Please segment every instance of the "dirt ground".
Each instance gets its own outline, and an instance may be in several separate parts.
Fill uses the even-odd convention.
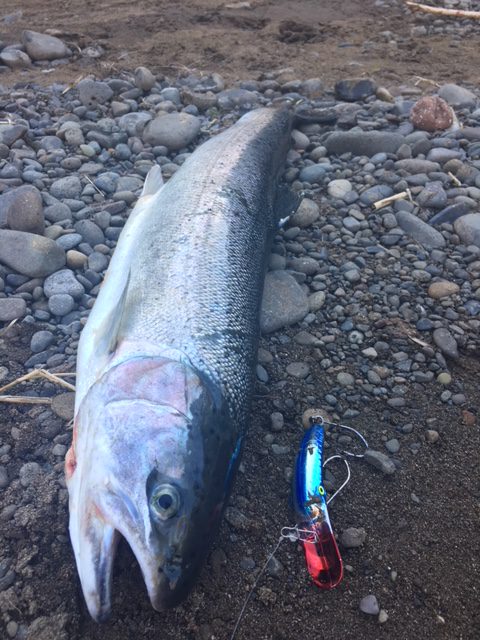
[[[413,385],[405,408],[392,412],[372,400],[354,423],[376,449],[383,449],[382,436],[412,422],[413,432],[401,436],[400,469],[388,479],[360,462],[353,465],[351,485],[331,510],[336,531],[352,526],[365,528],[368,536],[363,548],[342,552],[349,569],[341,586],[332,592],[319,592],[307,579],[301,552],[294,544],[284,542],[277,555],[284,568],[278,577],[263,576],[236,637],[240,640],[386,639],[473,640],[480,637],[479,466],[480,432],[478,424],[466,425],[460,408],[440,405],[438,385]],[[259,77],[262,73],[288,67],[297,78],[321,77],[328,86],[343,77],[366,75],[390,87],[414,82],[416,77],[478,85],[480,64],[478,37],[410,36],[411,26],[429,23],[403,12],[397,4],[387,11],[375,8],[373,0],[339,0],[335,3],[316,0],[249,0],[250,8],[227,8],[228,1],[205,0],[186,2],[161,0],[2,0],[0,8],[0,39],[8,43],[18,41],[22,29],[55,30],[78,52],[73,62],[66,65],[0,75],[0,83],[72,81],[81,74],[109,75],[141,65],[172,76],[185,69],[221,73],[228,82]],[[10,554],[24,560],[22,577],[14,589],[15,602],[0,597],[1,612],[22,625],[44,616],[44,626],[28,636],[37,640],[187,640],[228,640],[254,575],[241,568],[240,559],[251,556],[259,568],[275,545],[281,527],[292,521],[289,505],[290,484],[285,480],[285,467],[292,466],[302,431],[300,416],[308,406],[306,395],[322,397],[327,388],[318,364],[305,348],[292,343],[274,348],[277,358],[268,372],[274,382],[281,379],[286,363],[297,360],[309,361],[316,383],[312,389],[290,382],[281,391],[257,389],[250,433],[232,500],[249,517],[247,530],[236,533],[224,522],[208,562],[191,597],[179,608],[162,615],[151,610],[137,565],[126,547],[121,549],[115,573],[112,622],[99,626],[90,620],[83,601],[67,535],[66,494],[57,483],[48,432],[35,422],[42,409],[18,406],[0,409],[0,445],[12,442],[12,428],[21,427],[21,437],[13,443],[18,464],[8,472],[15,474],[24,462],[44,456],[53,471],[36,487],[30,487],[32,508],[24,513],[23,525],[18,519],[0,522],[3,541]],[[474,416],[478,411],[479,360],[471,358],[453,366],[452,373]],[[24,374],[23,363],[29,356],[29,335],[23,330],[19,335],[0,340],[0,364],[7,364],[12,376]],[[264,439],[276,400],[285,416],[286,426],[277,443],[291,446],[291,454],[279,457],[266,456]],[[357,611],[360,597],[374,592],[390,617],[384,626]],[[436,445],[426,445],[422,435],[427,428],[437,429],[442,436]],[[87,47],[101,47],[103,54],[96,59],[82,55]],[[0,508],[17,498],[4,491]],[[395,33],[396,47],[388,43],[383,31]],[[418,454],[409,447],[421,442]],[[6,637],[2,621],[0,638]]]
[[[82,73],[93,73],[100,77],[122,69],[145,65],[157,73],[176,74],[186,67],[191,70],[220,72],[228,81],[257,78],[261,73],[291,67],[296,78],[321,77],[327,85],[343,77],[365,75],[387,84],[403,84],[416,75],[439,82],[447,80],[477,84],[479,78],[480,54],[477,37],[410,36],[412,25],[432,24],[432,18],[406,12],[402,4],[393,2],[388,9],[377,9],[373,0],[341,0],[334,2],[315,0],[250,0],[246,2],[223,0],[194,0],[187,2],[172,0],[24,0],[2,0],[0,11],[0,39],[8,44],[19,40],[21,32],[25,28],[41,31],[54,30],[71,45],[77,55],[75,61],[50,73],[51,65],[46,65],[44,74],[36,71],[15,73],[17,80],[70,81]],[[104,54],[97,58],[88,57],[89,47],[100,47]],[[0,81],[10,83],[13,75],[8,73]],[[385,31],[393,32],[393,36],[384,36]]]

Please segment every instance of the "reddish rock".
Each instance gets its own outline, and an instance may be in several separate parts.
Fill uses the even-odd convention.
[[[418,100],[413,107],[410,115],[410,119],[415,128],[431,132],[448,129],[453,123],[453,113],[451,107],[442,99],[437,96],[427,96]]]

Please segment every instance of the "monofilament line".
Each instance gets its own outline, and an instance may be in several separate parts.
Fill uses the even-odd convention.
[[[235,626],[229,640],[234,640],[236,634],[245,612],[246,608],[255,589],[261,577],[264,573],[269,563],[272,559],[279,548],[285,537],[281,536],[278,541],[274,549],[267,559],[257,576],[245,600],[236,622]]]

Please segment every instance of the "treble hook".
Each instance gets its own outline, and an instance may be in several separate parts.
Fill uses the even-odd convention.
[[[312,426],[317,425],[321,426],[325,426],[329,432],[335,428],[345,430],[354,433],[357,438],[361,441],[365,448],[365,450],[369,448],[368,442],[365,438],[360,432],[353,428],[346,425],[341,424],[328,421],[319,415],[320,416],[313,416],[309,419]],[[365,453],[360,454],[351,452],[346,450],[342,450],[342,453],[347,456],[357,458],[364,458]]]

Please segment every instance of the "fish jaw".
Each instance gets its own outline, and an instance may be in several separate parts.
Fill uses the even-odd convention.
[[[192,587],[219,521],[231,477],[231,460],[237,446],[222,409],[216,406],[206,386],[188,365],[157,357],[128,359],[107,372],[87,393],[75,418],[74,442],[65,462],[70,510],[69,530],[83,592],[90,613],[97,622],[107,619],[111,608],[112,575],[116,548],[120,536],[124,537],[139,563],[152,605],[156,610],[163,610],[179,603]],[[158,487],[170,486],[179,497],[179,508],[172,518],[162,520],[152,507],[152,497]]]

